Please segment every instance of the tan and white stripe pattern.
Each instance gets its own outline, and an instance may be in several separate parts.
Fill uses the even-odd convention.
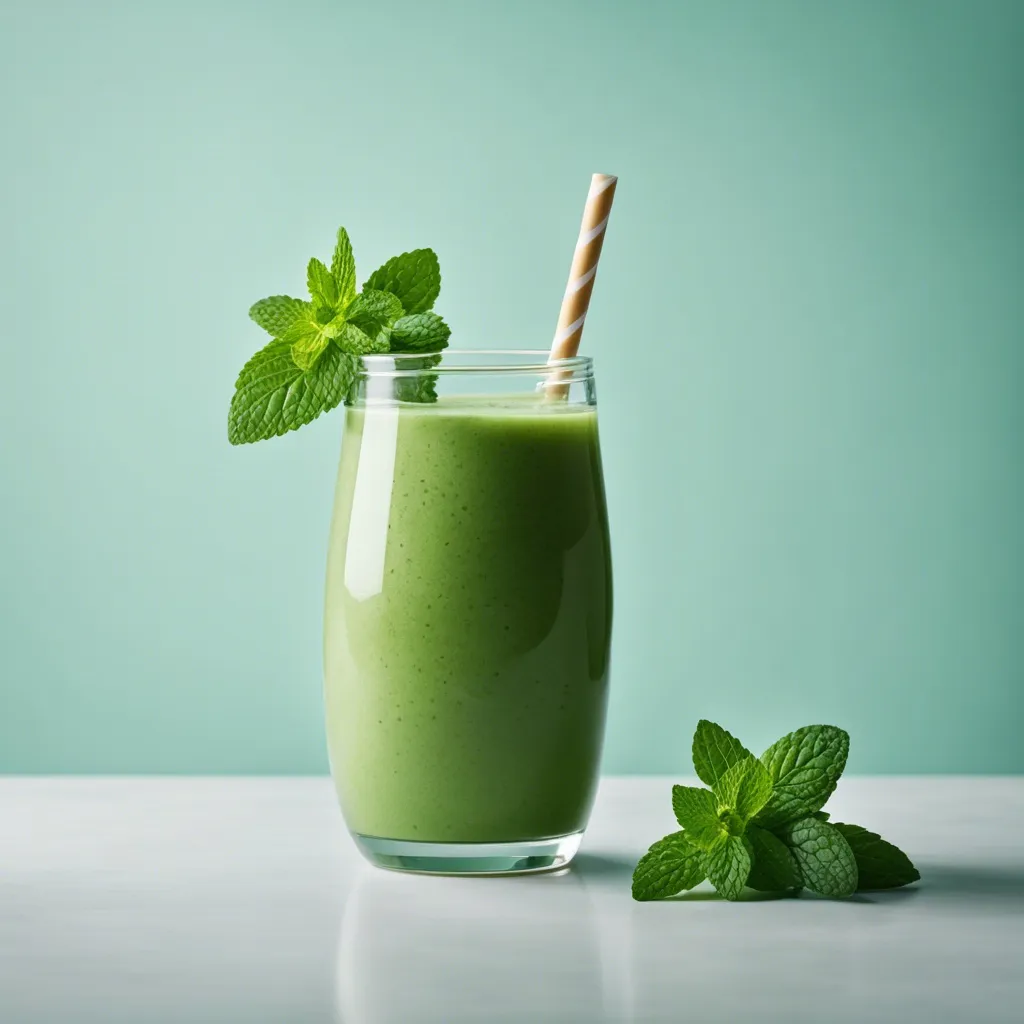
[[[576,355],[578,351],[617,183],[617,176],[593,174],[579,235],[551,351],[551,359],[568,358]]]

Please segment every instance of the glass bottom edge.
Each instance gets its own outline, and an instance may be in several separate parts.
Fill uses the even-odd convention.
[[[426,874],[477,876],[525,874],[554,871],[568,866],[579,849],[583,835],[583,830],[561,836],[514,842],[483,843],[427,842],[390,839],[356,833],[351,833],[362,855],[373,865],[390,870]]]

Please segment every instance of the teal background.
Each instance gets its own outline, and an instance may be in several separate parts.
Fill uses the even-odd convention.
[[[337,224],[348,226],[364,273],[403,248],[434,246],[446,277],[439,305],[463,345],[546,347],[552,332],[590,172],[622,177],[584,345],[597,361],[617,582],[614,682],[605,769],[616,772],[684,771],[695,719],[715,717],[756,747],[805,722],[834,721],[852,732],[851,770],[869,772],[1020,772],[1024,767],[1024,121],[1024,4],[1017,2],[652,2],[39,4],[6,0],[0,7],[0,295],[4,380],[0,425],[0,772],[319,772],[327,769],[320,702],[320,623],[325,547],[342,418],[337,413],[275,442],[232,450],[224,426],[235,371],[264,340],[244,314],[256,297],[302,288],[307,257],[328,256]]]

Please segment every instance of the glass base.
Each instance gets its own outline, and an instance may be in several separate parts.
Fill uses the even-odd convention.
[[[375,866],[393,870],[432,874],[461,875],[490,875],[521,874],[556,870],[567,866],[578,851],[583,835],[582,831],[561,836],[543,839],[500,843],[457,843],[396,840],[353,833],[353,837],[361,853]]]

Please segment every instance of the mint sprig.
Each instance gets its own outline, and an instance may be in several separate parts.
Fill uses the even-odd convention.
[[[666,898],[695,887],[707,878],[725,899],[737,900],[745,887],[767,892],[797,892],[804,887],[822,896],[843,898],[861,890],[894,888],[919,880],[920,874],[901,850],[860,826],[829,822],[829,813],[821,809],[836,787],[848,759],[849,735],[835,726],[813,725],[788,733],[756,759],[736,738],[713,722],[699,721],[692,745],[695,772],[710,788],[675,785],[672,791],[673,811],[682,829],[653,844],[633,872],[633,897],[642,901]]]
[[[417,249],[390,259],[370,275],[359,294],[356,289],[356,267],[348,232],[340,227],[330,267],[314,256],[307,263],[306,278],[309,301],[279,294],[255,302],[248,315],[274,339],[250,359],[237,378],[228,418],[228,440],[233,444],[250,443],[286,433],[310,422],[346,399],[356,375],[359,356],[387,352],[424,354],[424,366],[437,365],[436,353],[447,346],[451,331],[441,317],[430,311],[440,291],[441,277],[437,255],[430,249]],[[402,379],[395,396],[401,401],[436,402],[436,374],[421,377]]]

